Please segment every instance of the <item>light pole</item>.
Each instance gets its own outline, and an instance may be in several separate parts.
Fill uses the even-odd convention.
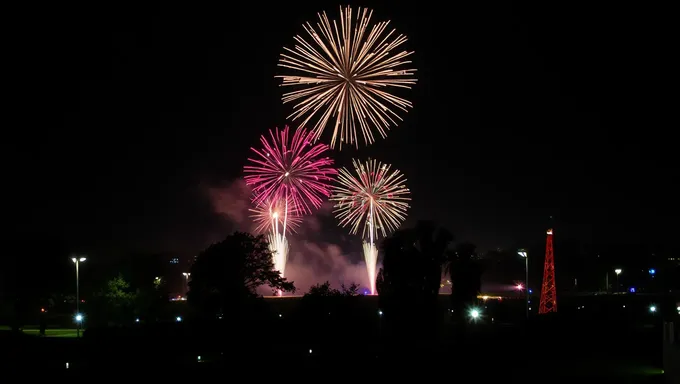
[[[619,275],[621,274],[622,270],[623,269],[615,269],[614,271],[616,275],[616,292],[619,292]]]
[[[79,264],[86,261],[86,257],[74,257],[70,260],[75,264],[76,278],[76,311],[77,333],[77,337],[80,337],[80,329],[82,320],[82,316],[79,309],[80,300],[79,291]]]
[[[525,259],[525,275],[526,309],[526,316],[528,319],[529,315],[529,302],[530,298],[529,281],[528,258],[528,253],[525,249],[521,249],[518,251],[518,255]]]

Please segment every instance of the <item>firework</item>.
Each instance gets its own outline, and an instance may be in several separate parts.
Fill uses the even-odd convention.
[[[338,172],[332,167],[333,160],[322,156],[329,146],[323,144],[312,144],[312,133],[302,129],[297,130],[290,138],[289,127],[282,129],[270,130],[269,138],[261,136],[262,149],[251,148],[257,157],[248,159],[251,164],[244,167],[246,184],[252,187],[254,195],[253,200],[255,208],[251,210],[259,232],[270,231],[268,238],[274,261],[275,268],[284,276],[288,253],[287,230],[294,230],[300,224],[302,215],[311,213],[312,208],[320,208],[324,198],[330,197],[330,178]]]
[[[277,65],[295,73],[276,76],[282,79],[282,86],[301,86],[296,90],[286,93],[282,97],[283,104],[295,102],[292,114],[288,117],[294,120],[302,119],[299,127],[306,127],[314,120],[314,141],[319,138],[328,124],[335,120],[330,148],[334,148],[336,141],[340,139],[340,149],[344,141],[358,147],[358,134],[359,130],[367,146],[374,142],[374,131],[385,137],[388,130],[402,120],[394,109],[405,112],[413,106],[409,100],[390,94],[390,88],[409,88],[417,82],[414,77],[415,69],[400,69],[412,61],[404,60],[414,52],[396,51],[408,39],[403,35],[397,35],[394,29],[388,30],[389,21],[377,23],[371,26],[372,10],[358,8],[355,20],[350,7],[340,8],[341,17],[339,22],[329,20],[325,12],[318,14],[319,21],[315,30],[309,22],[302,25],[311,40],[306,40],[298,35],[294,39],[296,43],[294,49],[285,48]]]
[[[287,240],[285,236],[286,228],[294,232],[300,226],[302,219],[291,209],[286,209],[293,205],[289,197],[288,201],[279,200],[275,202],[268,200],[253,209],[250,209],[252,218],[256,225],[256,232],[262,233],[269,232],[267,237],[274,264],[274,268],[284,276],[288,255],[289,248]]]
[[[386,236],[388,232],[396,230],[406,217],[406,213],[409,207],[410,191],[404,184],[406,180],[399,170],[390,171],[390,165],[382,164],[378,161],[369,159],[365,164],[353,159],[355,170],[354,174],[345,168],[339,169],[338,184],[335,188],[331,200],[335,202],[335,213],[342,227],[350,227],[351,234],[357,234],[361,227],[362,237],[366,242],[364,246],[364,254],[371,283],[371,290],[375,295],[375,273],[378,251],[374,243],[379,235]]]
[[[270,141],[265,136],[261,137],[262,149],[251,148],[257,157],[248,159],[251,164],[244,167],[246,184],[252,187],[254,194],[253,202],[255,206],[259,206],[266,201],[286,201],[292,204],[283,215],[287,215],[291,210],[301,215],[311,213],[312,208],[319,208],[326,197],[330,196],[330,188],[329,183],[337,172],[332,166],[333,160],[327,157],[321,157],[328,148],[325,144],[312,144],[313,134],[303,129],[299,129],[289,138],[289,127],[282,129],[270,130]]]
[[[303,218],[296,213],[293,208],[292,198],[287,201],[279,200],[275,203],[269,200],[264,201],[263,203],[253,209],[248,209],[251,213],[251,217],[256,225],[255,231],[259,233],[265,233],[278,225],[289,229],[294,232],[300,225]],[[284,215],[284,211],[289,214]]]
[[[363,252],[369,277],[370,291],[373,296],[376,292],[376,270],[378,254],[378,250],[375,244],[364,241],[363,244]]]
[[[279,271],[282,277],[283,277],[285,273],[285,269],[287,261],[289,248],[287,239],[283,234],[272,231],[268,236],[269,248],[272,253],[274,264],[274,268]],[[281,293],[279,291],[279,296]]]

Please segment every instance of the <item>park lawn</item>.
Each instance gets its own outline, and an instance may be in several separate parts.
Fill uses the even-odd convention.
[[[596,359],[580,359],[568,360],[556,359],[552,361],[548,360],[536,361],[532,368],[540,374],[541,371],[548,371],[563,377],[579,378],[594,377],[619,378],[638,379],[644,380],[652,376],[662,377],[663,370],[646,363],[640,362],[635,359]]]
[[[63,337],[68,338],[73,337],[73,338],[77,337],[77,331],[74,327],[74,329],[55,328],[53,329],[47,328],[45,334],[46,337]],[[22,329],[22,333],[29,335],[38,336],[40,332],[39,327],[27,326]],[[12,329],[8,326],[0,326],[0,331],[8,331]],[[85,329],[81,329],[81,335],[84,330]]]

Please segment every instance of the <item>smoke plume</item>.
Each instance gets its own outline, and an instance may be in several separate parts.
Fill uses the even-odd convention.
[[[303,222],[297,233],[287,234],[290,247],[288,262],[286,268],[286,278],[294,282],[299,294],[307,292],[312,285],[328,281],[337,289],[342,284],[358,283],[363,291],[369,287],[365,263],[361,259],[361,242],[359,237],[342,235],[342,230],[338,229],[332,216],[332,204],[327,202],[313,215],[304,217]],[[225,226],[235,230],[254,233],[254,226],[249,214],[251,191],[242,179],[238,179],[225,185],[207,188],[206,194],[213,206],[214,212],[225,220]],[[352,253],[346,252],[351,249]]]

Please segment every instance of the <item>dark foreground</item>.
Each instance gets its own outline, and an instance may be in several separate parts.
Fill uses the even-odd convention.
[[[295,337],[285,336],[286,328],[266,330],[259,336],[227,328],[225,324],[170,324],[145,327],[87,332],[82,339],[40,338],[6,332],[1,336],[3,369],[54,379],[66,376],[77,376],[99,379],[122,375],[132,378],[152,373],[155,377],[199,377],[227,379],[242,375],[259,380],[293,378],[297,380],[352,379],[356,380],[417,378],[421,379],[518,380],[592,379],[599,378],[612,382],[662,382],[662,340],[660,324],[638,325],[596,323],[585,320],[576,322],[556,318],[519,325],[473,324],[464,331],[443,335],[432,342],[407,342],[399,339],[385,340],[349,336],[333,337],[333,330],[295,342]]]

